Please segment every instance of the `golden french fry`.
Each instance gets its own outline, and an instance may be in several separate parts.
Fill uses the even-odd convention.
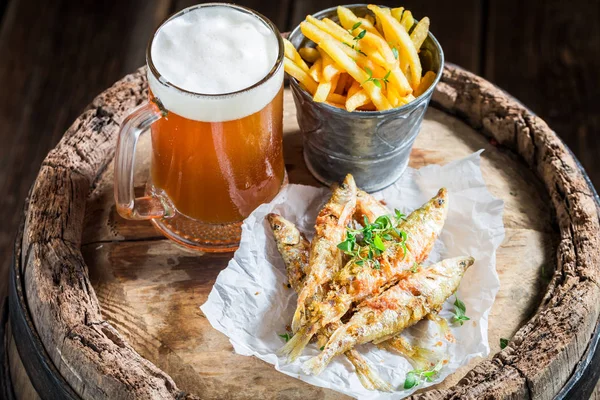
[[[303,69],[298,66],[291,60],[286,57],[284,59],[284,68],[285,72],[296,79],[312,94],[314,94],[317,88],[317,84],[313,78],[306,73]]]
[[[430,21],[428,17],[424,17],[419,21],[410,35],[410,37],[416,49],[419,50],[427,37],[430,25]]]
[[[322,66],[322,71],[321,78],[322,76],[322,81],[326,82],[330,82],[334,76],[340,74],[343,70],[337,66],[335,62],[326,52],[319,48],[318,50],[321,54]]]
[[[348,32],[338,25],[336,24],[330,25],[321,20],[317,19],[310,15],[305,18],[307,22],[313,25],[325,33],[326,33],[335,39],[340,41],[350,46],[355,45],[356,49],[361,49],[360,43],[354,43],[354,37]]]
[[[415,100],[415,96],[412,95],[412,94],[408,95],[408,96],[400,98],[399,101],[398,107],[409,103],[414,100]]]
[[[334,93],[330,93],[327,98],[327,102],[335,103],[338,105],[343,107],[346,101],[346,96],[343,96],[339,94]]]
[[[319,29],[333,38],[340,41],[346,46],[359,54],[362,54],[369,57],[376,63],[385,67],[389,64],[377,50],[366,43],[362,43],[360,39],[355,40],[355,37],[343,28],[328,18],[324,18],[323,20],[317,19],[310,15],[306,16],[306,21],[314,25]]]
[[[414,19],[411,12],[409,10],[405,10],[402,16],[402,20],[400,22],[402,26],[404,26],[405,29],[408,33],[414,24]]]
[[[392,42],[392,45],[398,49],[400,56],[400,66],[403,71],[410,71],[409,80],[412,88],[416,89],[420,82],[422,72],[422,68],[420,62],[417,51],[407,32],[401,24],[389,14],[385,12],[380,8],[374,5],[369,5],[368,8],[372,11],[380,18],[386,39]]]
[[[349,36],[350,31],[345,29],[336,23],[332,20],[328,18],[324,18],[320,21],[324,24],[331,30],[331,35],[337,38],[344,39],[348,40],[356,38],[353,36]],[[353,44],[353,42],[349,41],[348,44]],[[313,21],[308,21],[311,22]]]
[[[330,101],[326,101],[325,103],[331,106],[338,108],[343,109],[345,108],[344,103],[338,103]]]
[[[358,109],[361,111],[377,111],[377,109],[372,102],[369,102],[369,103],[359,107]]]
[[[322,59],[320,58],[316,60],[316,62],[310,67],[309,72],[309,74],[313,79],[317,83],[321,81],[322,69]]]
[[[326,33],[333,32],[329,34],[335,39],[341,40],[345,46],[352,48],[358,53],[367,56],[380,66],[387,67],[395,61],[394,55],[384,39],[378,36],[366,31],[366,29],[355,28],[356,37],[351,35],[340,26],[328,18],[324,18],[321,22],[326,26],[327,31],[323,29]],[[387,46],[388,50],[385,54],[378,49],[383,46]],[[346,41],[351,37],[352,41]],[[358,38],[360,40],[354,40]]]
[[[342,6],[337,6],[337,14],[341,24],[344,29],[350,30],[360,22],[359,28],[363,29],[373,34],[379,34],[372,21],[365,19],[357,17],[351,10],[347,8]]]
[[[428,71],[422,78],[418,88],[415,91],[413,95],[417,97],[424,93],[433,83],[434,82],[436,77],[436,73],[432,71]]]
[[[346,89],[347,84],[348,80],[352,80],[348,73],[341,73],[336,87],[334,89],[334,93],[341,95],[343,94]]]
[[[314,93],[313,100],[316,102],[322,102],[326,101],[329,94],[331,90],[332,84],[332,82],[323,82],[319,83],[315,92]]]
[[[347,46],[338,45],[334,39],[329,35],[321,31],[314,25],[305,21],[300,24],[302,33],[308,38],[318,44],[329,56],[333,58],[336,63],[353,77],[357,81],[358,81],[367,92],[378,109],[383,110],[390,109],[391,105],[383,95],[380,88],[376,86],[373,82],[369,80],[369,76],[351,57],[346,54],[342,48]]]
[[[351,97],[352,96],[356,93],[361,90],[360,84],[357,81],[353,80],[352,79],[352,84],[348,90],[347,94],[347,98]]]
[[[374,26],[375,22],[375,18],[371,15],[369,14],[364,17],[369,23],[370,21],[370,24]]]
[[[391,85],[389,85],[387,89],[387,97],[393,107],[397,107],[398,106],[400,97],[396,89]]]
[[[320,29],[316,26],[306,21],[300,24],[303,33],[307,38],[318,44],[325,40],[327,38],[333,40],[344,53],[358,64],[362,69],[368,68],[372,70],[376,76],[383,76],[386,72],[366,56],[352,49],[351,48],[336,41],[334,37]],[[384,65],[388,64],[383,61]],[[379,57],[383,60],[380,54]]]
[[[334,40],[327,38],[319,44],[336,62],[340,66],[362,85],[375,105],[380,110],[386,110],[392,107],[383,95],[380,88],[374,84],[374,82],[370,80],[370,76],[362,69],[347,55],[337,45]]]
[[[316,102],[322,102],[326,101],[331,93],[333,93],[333,88],[337,87],[337,82],[339,78],[339,74],[336,75],[329,81],[319,83],[315,93],[314,92],[313,100]]]
[[[303,47],[298,50],[299,53],[302,58],[307,62],[312,63],[316,62],[319,57],[320,59],[320,54],[316,48],[308,47]]]
[[[370,97],[364,89],[358,90],[358,92],[351,96],[348,96],[345,103],[346,110],[350,112],[355,111],[359,107],[365,105],[371,101]]]
[[[375,15],[376,23],[376,28],[383,37],[385,37],[385,36],[382,24],[380,19],[379,16]],[[388,7],[387,9],[385,7],[381,9],[383,13],[387,13],[386,12],[391,14],[391,12]]]
[[[399,8],[394,8],[391,10],[391,14],[394,18],[400,22],[402,19],[402,15],[404,11],[404,7],[397,7]]]
[[[362,25],[355,29],[352,33],[357,37],[362,34],[363,36],[362,41],[372,48],[378,50],[379,54],[376,53],[372,55],[368,54],[370,56],[377,62],[376,57],[372,56],[382,56],[386,63],[390,66],[396,62],[396,58],[389,45],[384,38],[381,37],[378,32],[374,34],[368,31],[363,34],[362,33]],[[381,65],[379,61],[378,64]]]
[[[366,55],[372,59],[376,63],[385,67],[389,64],[388,63],[377,50],[365,43],[362,43],[362,40],[355,40],[355,37],[334,22],[328,19],[319,20],[309,15],[306,17],[306,21],[316,26],[320,30],[329,35],[334,39],[341,41],[346,46],[361,54]]]
[[[309,72],[309,68],[298,52],[296,50],[293,44],[286,39],[283,39],[284,43],[284,53],[287,58],[291,60],[299,67],[307,73]]]
[[[389,78],[391,84],[397,89],[400,96],[405,96],[411,93],[413,90],[411,87],[409,82],[404,74],[401,70],[399,65],[397,63],[391,71]]]

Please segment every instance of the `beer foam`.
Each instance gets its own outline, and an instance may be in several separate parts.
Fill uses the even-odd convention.
[[[248,88],[267,76],[276,63],[279,51],[279,43],[275,33],[257,17],[234,7],[216,5],[192,9],[166,22],[155,35],[150,49],[152,61],[161,77],[157,79],[149,68],[148,75],[150,88],[155,96],[162,102],[166,109],[187,118],[200,121],[217,122],[239,119],[261,110],[272,100],[281,88],[283,81],[283,70],[281,66],[269,80],[254,88],[235,94],[231,93]],[[196,94],[186,93],[164,84],[165,81],[185,90]]]

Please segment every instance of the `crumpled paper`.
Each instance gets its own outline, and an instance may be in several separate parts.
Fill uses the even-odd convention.
[[[413,369],[406,359],[368,344],[357,348],[382,378],[392,384],[396,391],[390,393],[367,390],[361,385],[350,363],[343,357],[338,357],[318,376],[307,375],[301,370],[302,363],[319,352],[314,343],[310,344],[299,359],[292,363],[275,353],[285,344],[279,334],[283,334],[291,322],[297,299],[296,293],[286,286],[288,282],[283,262],[277,250],[271,230],[264,216],[271,212],[279,213],[294,223],[311,239],[314,232],[314,223],[317,213],[330,196],[329,189],[290,184],[284,187],[274,200],[257,208],[243,223],[241,244],[226,268],[219,274],[207,302],[200,307],[213,327],[228,336],[237,354],[257,357],[273,365],[278,371],[317,386],[329,388],[360,399],[397,399],[409,395],[416,390],[441,382],[444,378],[475,357],[484,357],[489,354],[488,335],[488,316],[499,287],[499,281],[495,267],[495,254],[504,237],[503,215],[503,201],[492,196],[487,189],[480,170],[480,151],[465,158],[442,166],[430,165],[417,170],[409,168],[395,184],[375,194],[375,198],[384,199],[390,209],[396,208],[407,214],[432,198],[440,187],[447,187],[449,194],[449,212],[444,228],[425,265],[455,256],[472,255],[477,261],[465,274],[457,293],[466,306],[466,315],[471,319],[462,325],[450,325],[455,342],[445,340],[435,322],[424,320],[401,333],[409,340],[417,341],[448,361],[432,382],[425,382],[411,390],[404,390],[403,386],[407,372]],[[440,316],[451,320],[455,295],[446,301]]]

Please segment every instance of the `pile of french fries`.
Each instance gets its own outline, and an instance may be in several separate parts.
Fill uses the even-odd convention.
[[[315,102],[323,102],[336,107],[343,108],[350,112],[357,110],[364,111],[385,110],[401,106],[408,103],[426,91],[434,81],[436,74],[432,71],[423,72],[418,53],[428,34],[430,22],[428,17],[424,17],[416,24],[411,12],[401,7],[392,9],[370,5],[367,8],[374,14],[359,17],[346,7],[340,6],[337,9],[339,24],[328,18],[320,20],[308,15],[300,25],[303,35],[315,43],[317,47],[304,47],[297,50],[291,42],[285,40],[285,54],[284,67],[286,72],[293,77],[312,95]]]

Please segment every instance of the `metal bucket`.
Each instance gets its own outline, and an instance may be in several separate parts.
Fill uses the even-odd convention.
[[[314,102],[310,93],[304,90],[294,78],[290,78],[290,85],[296,105],[298,124],[303,134],[304,154],[305,163],[316,179],[328,185],[334,182],[341,182],[347,173],[351,173],[359,187],[369,192],[378,191],[394,183],[406,169],[413,144],[420,129],[422,121],[434,89],[442,74],[444,59],[442,48],[430,32],[419,54],[424,71],[431,70],[436,71],[436,78],[433,84],[427,91],[410,103],[394,109],[383,111],[359,111],[351,112],[323,103]],[[314,44],[304,37],[298,25],[290,34],[289,40],[298,48]],[[336,6],[314,14],[315,18],[321,19],[326,17],[338,22]],[[363,16],[370,12],[364,3],[346,6],[359,16]]]

